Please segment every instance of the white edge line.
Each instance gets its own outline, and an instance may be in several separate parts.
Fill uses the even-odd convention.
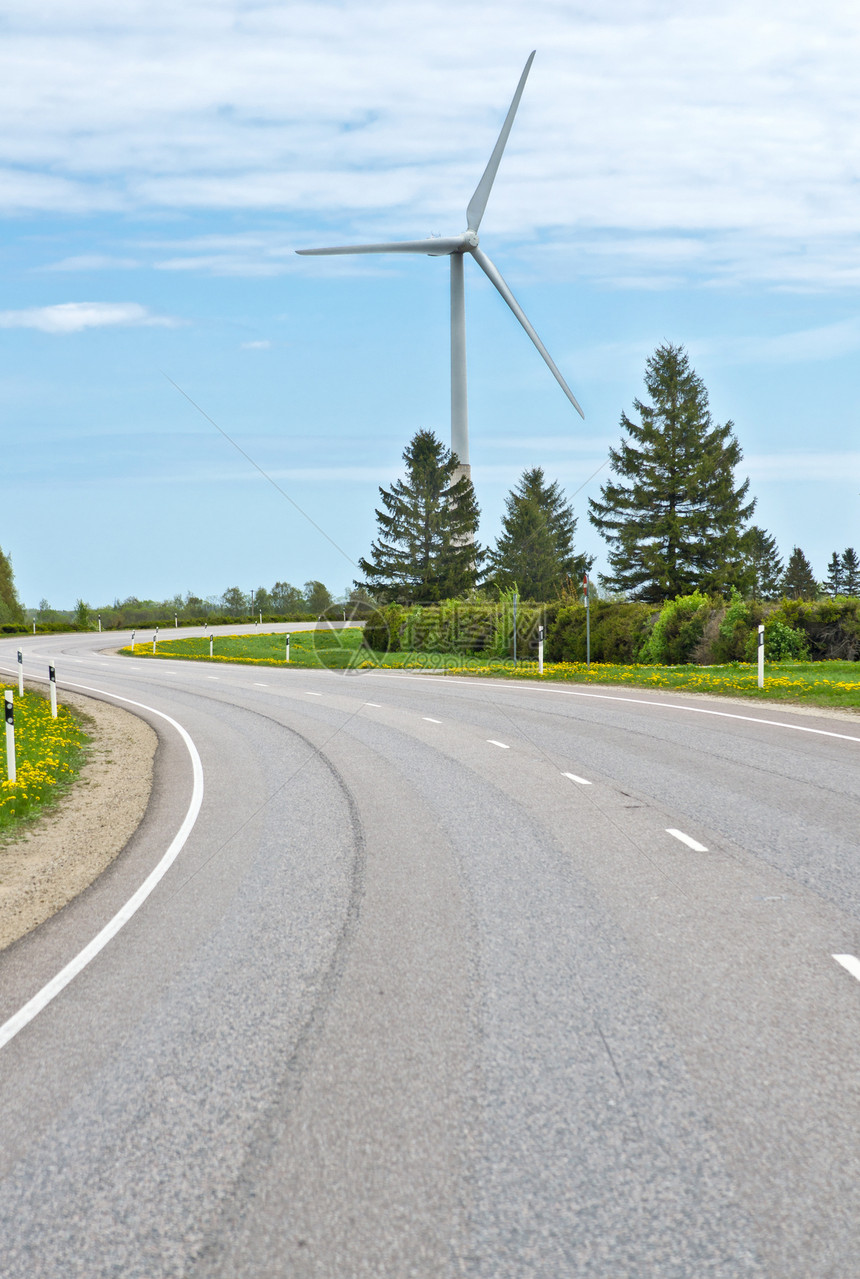
[[[489,744],[493,744],[500,748],[505,749],[511,749],[508,745],[504,743],[494,739],[486,739]]]
[[[564,772],[563,776],[580,785],[589,785],[593,784],[589,780],[569,772]]]
[[[422,718],[427,722],[437,724],[441,724],[443,721],[430,717],[426,716]]]
[[[850,954],[833,954],[832,958],[850,973],[854,977],[860,981],[860,959]]]
[[[65,684],[65,687],[100,693],[112,699],[147,711],[167,721],[182,737],[191,758],[193,773],[193,786],[191,802],[181,825],[162,858],[132,896],[78,955],[71,961],[16,1013],[0,1027],[0,1050],[6,1045],[48,1005],[101,951],[133,916],[164,876],[182,849],[195,823],[202,804],[204,785],[202,764],[196,748],[188,732],[172,717],[147,705],[98,689],[76,684]]]
[[[540,686],[517,682],[511,687],[507,682],[471,680],[458,676],[454,678],[457,686],[488,687],[508,691],[528,691],[546,694],[561,694],[566,696],[615,701],[639,705],[676,710],[689,713],[724,718],[860,743],[860,737],[842,733],[729,712],[642,698],[636,698],[614,694],[600,694],[558,687]],[[425,676],[413,676],[379,672],[367,672],[370,679],[397,679],[438,683]]]
[[[670,828],[666,828],[666,832],[681,842],[694,851],[699,852],[708,852],[707,848],[691,837],[678,829]]]

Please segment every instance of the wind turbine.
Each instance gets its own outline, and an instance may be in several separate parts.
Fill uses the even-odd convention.
[[[461,467],[457,477],[470,474],[468,431],[465,313],[464,258],[468,253],[483,271],[508,305],[536,347],[574,408],[584,418],[582,409],[499,271],[479,246],[478,231],[535,54],[534,50],[528,58],[500,133],[486,168],[466,209],[467,230],[457,236],[408,241],[297,250],[300,255],[333,255],[398,253],[449,256],[451,269],[451,449],[458,457]]]

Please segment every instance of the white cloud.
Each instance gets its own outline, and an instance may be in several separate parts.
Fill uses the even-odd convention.
[[[245,350],[267,350],[272,348],[273,343],[269,340],[253,340],[240,343],[240,349]]]
[[[145,326],[176,327],[182,322],[172,317],[155,315],[142,305],[135,303],[76,302],[0,312],[0,329],[29,328],[52,334],[64,334],[77,332],[90,328],[121,326]]]
[[[134,269],[141,266],[140,261],[133,258],[117,257],[96,253],[88,253],[70,256],[54,263],[49,264],[42,269],[49,271],[64,272],[79,272],[102,271]]]
[[[714,0],[707,7],[654,0],[584,0],[574,7],[554,0],[495,0],[491,23],[485,7],[435,0],[407,6],[400,0],[294,0],[184,0],[184,4],[56,0],[6,4],[0,62],[0,164],[5,164],[0,202],[7,211],[284,210],[303,222],[302,234],[324,220],[338,237],[384,221],[390,235],[458,230],[464,207],[487,159],[526,53],[536,45],[539,51],[485,226],[497,236],[554,240],[586,259],[583,269],[621,284],[706,277],[716,283],[749,278],[789,288],[854,287],[860,279],[856,202],[860,155],[860,9],[844,0],[819,8],[804,0]],[[195,265],[239,275],[266,257],[255,251],[238,261]],[[194,262],[165,260],[164,269],[192,269]]]
[[[745,455],[742,470],[755,482],[798,482],[855,483],[860,482],[860,451],[819,452],[815,451],[788,452]]]

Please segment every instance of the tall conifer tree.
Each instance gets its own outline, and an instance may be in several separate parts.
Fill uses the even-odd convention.
[[[23,610],[17,595],[11,561],[0,548],[0,624],[5,623],[17,625],[23,625],[25,620]]]
[[[743,538],[747,565],[749,572],[749,589],[754,599],[771,600],[778,598],[781,593],[784,570],[784,564],[779,554],[775,538],[771,536],[759,526],[752,525]]]
[[[852,596],[860,595],[860,561],[854,548],[848,547],[843,553],[841,562],[842,572],[842,588],[845,595]]]
[[[389,491],[380,487],[383,509],[376,510],[379,538],[372,545],[370,558],[358,560],[366,579],[361,584],[379,598],[404,602],[432,601],[459,596],[474,587],[484,554],[474,541],[480,515],[471,481],[462,473],[458,479],[459,461],[430,431],[419,431],[405,449],[406,479],[396,481]]]
[[[634,401],[638,422],[622,414],[621,425],[626,434],[619,448],[609,450],[615,477],[602,487],[600,500],[590,499],[590,519],[609,544],[610,574],[601,576],[610,589],[628,593],[632,598],[656,602],[698,590],[719,591],[744,580],[742,534],[756,502],[747,500],[749,480],[735,486],[734,472],[743,457],[731,421],[721,426],[712,422],[706,387],[691,367],[683,347],[666,343],[647,362],[645,382],[652,404]]]
[[[819,587],[810,562],[800,547],[794,547],[788,563],[783,581],[783,591],[787,598],[815,600],[819,593]]]
[[[502,518],[503,531],[494,550],[489,553],[491,580],[503,588],[518,587],[521,597],[546,602],[556,597],[566,580],[572,576],[580,577],[590,566],[590,559],[574,555],[574,538],[577,520],[557,481],[547,484],[541,467],[525,470],[518,485],[506,498],[506,513]]]
[[[827,575],[822,584],[825,591],[833,597],[843,594],[843,574],[842,561],[839,553],[834,551],[829,562]]]

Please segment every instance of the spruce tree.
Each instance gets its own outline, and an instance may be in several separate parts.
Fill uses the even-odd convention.
[[[860,595],[860,565],[857,554],[853,548],[849,547],[844,551],[841,562],[842,572],[842,587],[844,595],[853,596]]]
[[[0,548],[0,624],[24,625],[25,620],[24,613],[16,592],[11,561]]]
[[[601,500],[590,499],[590,519],[609,544],[610,573],[601,576],[609,590],[625,592],[633,599],[657,602],[696,591],[722,591],[743,580],[743,529],[756,504],[747,500],[748,479],[736,487],[733,473],[743,457],[730,421],[721,426],[712,422],[706,387],[691,367],[683,347],[666,343],[647,362],[645,382],[652,404],[634,401],[639,423],[622,413],[621,425],[626,434],[618,449],[609,449],[614,477],[601,490]]]
[[[794,547],[788,563],[782,586],[784,595],[789,598],[813,600],[820,594],[818,584],[809,561],[803,552],[799,547]]]
[[[827,576],[822,584],[824,590],[833,597],[843,594],[843,574],[842,561],[840,555],[834,551],[828,564]]]
[[[478,525],[479,511],[470,478],[459,473],[459,460],[429,431],[418,431],[405,450],[406,476],[387,490],[380,487],[383,509],[376,510],[379,538],[372,545],[370,558],[358,560],[366,580],[355,585],[364,586],[379,599],[406,602],[434,601],[459,596],[474,587],[484,554],[474,541]]]
[[[516,585],[522,598],[544,601],[554,599],[570,576],[581,577],[590,565],[589,558],[574,555],[574,537],[577,520],[558,483],[547,484],[541,467],[525,470],[518,485],[506,498],[506,513],[502,519],[503,531],[489,557],[490,565],[489,578],[499,586],[508,589]]]
[[[760,527],[753,524],[744,536],[744,543],[746,562],[749,572],[749,587],[752,598],[760,600],[773,600],[780,596],[784,570],[784,565],[777,548],[776,540]]]

